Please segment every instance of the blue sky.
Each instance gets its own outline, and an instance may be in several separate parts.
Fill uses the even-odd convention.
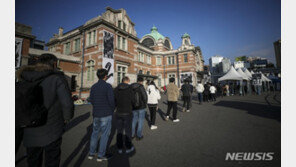
[[[243,55],[265,57],[275,63],[273,42],[281,38],[281,0],[16,0],[16,21],[33,27],[32,33],[39,39],[48,42],[50,37],[54,34],[58,32],[58,27],[63,27],[65,32],[84,24],[88,20],[102,14],[107,6],[117,9],[124,8],[131,19],[136,25],[135,27],[139,38],[150,32],[151,27],[155,25],[161,34],[170,38],[173,46],[176,50],[181,44],[181,35],[186,32],[190,34],[192,43],[201,47],[206,65],[210,56],[221,55],[234,61],[234,57]]]

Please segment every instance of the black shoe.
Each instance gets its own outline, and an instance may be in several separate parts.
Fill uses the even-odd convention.
[[[138,137],[135,139],[139,141],[142,140],[144,137],[143,136],[142,137]]]
[[[113,157],[113,155],[111,154],[106,154],[106,155],[102,157],[98,157],[97,160],[97,162],[101,162],[105,160],[107,160]]]

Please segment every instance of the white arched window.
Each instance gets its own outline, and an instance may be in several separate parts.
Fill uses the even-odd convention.
[[[89,60],[87,63],[87,81],[94,81],[94,73],[95,75],[94,66],[94,61],[93,60]]]

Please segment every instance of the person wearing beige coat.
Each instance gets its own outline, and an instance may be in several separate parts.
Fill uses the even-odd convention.
[[[168,99],[168,106],[166,116],[166,120],[170,119],[169,118],[170,112],[173,107],[173,122],[178,122],[181,120],[177,119],[177,103],[179,95],[179,88],[175,85],[174,81],[175,83],[175,78],[170,78],[169,81],[170,82],[167,86],[166,88]]]

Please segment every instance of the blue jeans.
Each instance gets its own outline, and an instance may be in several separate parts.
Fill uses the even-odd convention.
[[[100,132],[101,133],[100,144],[98,152],[98,157],[102,157],[105,156],[107,144],[111,129],[112,119],[112,115],[104,117],[99,118],[97,117],[95,117],[93,119],[93,129],[91,137],[90,146],[90,150],[89,154],[92,155],[93,155],[96,153],[99,136]]]
[[[137,135],[136,133],[137,137],[142,137],[142,132],[144,120],[146,111],[144,110],[146,109],[140,109],[138,110],[134,110],[133,113],[132,129],[132,136],[135,136],[135,131],[136,125],[138,122]]]
[[[203,93],[198,93],[198,99],[201,104],[203,101]]]
[[[261,86],[260,85],[256,86],[257,88],[257,94],[260,95],[261,95]]]

